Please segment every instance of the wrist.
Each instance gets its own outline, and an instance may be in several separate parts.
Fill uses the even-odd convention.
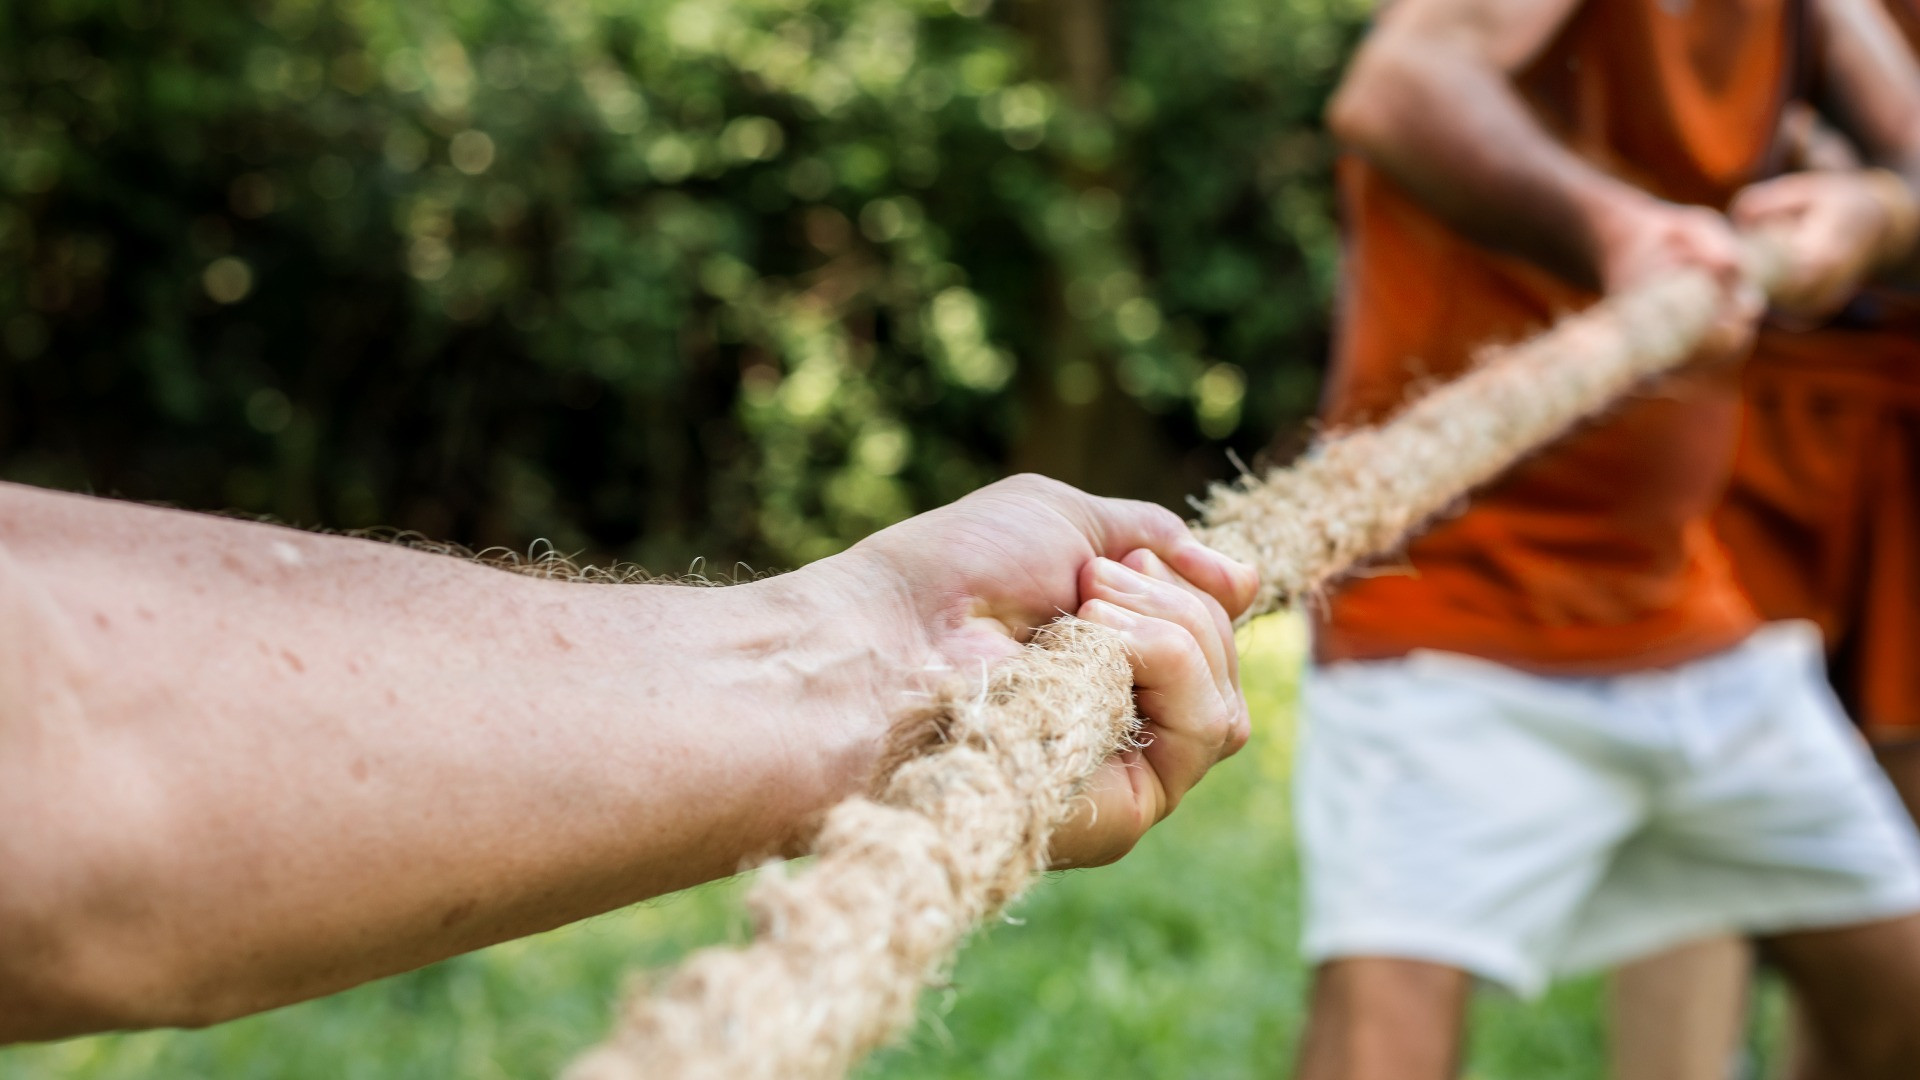
[[[896,717],[912,703],[914,691],[924,689],[924,671],[931,653],[892,579],[872,572],[845,553],[737,589],[753,607],[741,617],[760,621],[767,629],[761,661],[770,707],[805,728],[806,737],[790,741],[793,775],[804,780],[809,799],[821,809],[870,787]]]
[[[885,663],[883,627],[877,626],[859,589],[829,565],[815,566],[745,584],[712,588],[670,585],[607,586],[581,595],[612,603],[607,654],[632,658],[614,677],[629,719],[617,736],[646,766],[616,770],[631,773],[636,803],[661,802],[663,788],[681,792],[670,804],[684,808],[669,833],[694,845],[669,859],[687,876],[668,882],[668,889],[735,872],[740,866],[774,854],[799,854],[824,812],[844,798],[866,791],[886,745],[889,719],[905,696],[895,688],[895,666]]]
[[[1885,222],[1876,247],[1874,266],[1881,269],[1900,264],[1912,256],[1920,236],[1920,201],[1913,187],[1899,174],[1884,168],[1873,168],[1862,172],[1862,180],[1881,212]]]
[[[1574,197],[1589,238],[1589,258],[1594,278],[1604,292],[1616,292],[1632,283],[1622,280],[1624,268],[1631,264],[1638,250],[1655,228],[1653,220],[1665,206],[1662,201],[1638,189],[1608,177],[1599,177],[1593,182],[1576,189]]]

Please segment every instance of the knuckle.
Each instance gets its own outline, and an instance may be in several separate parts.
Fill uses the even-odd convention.
[[[1209,704],[1197,727],[1197,733],[1205,738],[1206,744],[1214,748],[1217,760],[1232,754],[1238,747],[1235,743],[1236,730],[1241,725],[1244,713],[1237,702],[1216,699]]]
[[[1242,701],[1237,703],[1233,716],[1229,720],[1226,738],[1224,744],[1224,756],[1231,756],[1239,752],[1249,741],[1252,730],[1250,715],[1245,703]]]
[[[1157,525],[1176,534],[1182,534],[1186,532],[1186,526],[1184,520],[1175,512],[1163,506],[1151,503],[1145,503],[1148,515]]]
[[[1085,867],[1091,869],[1112,865],[1130,854],[1149,829],[1151,822],[1130,823],[1127,835],[1116,839],[1108,848],[1086,862]]]
[[[1125,618],[1120,612],[1117,605],[1103,598],[1096,597],[1082,604],[1077,616],[1084,621],[1101,625],[1116,630],[1121,629],[1120,625]]]
[[[1048,485],[1058,482],[1031,472],[1011,475],[997,482],[994,486],[1014,491],[1031,492],[1040,492],[1048,490]]]
[[[1211,669],[1201,644],[1193,634],[1180,627],[1169,626],[1166,632],[1166,662],[1170,665],[1175,676],[1184,680],[1203,678],[1210,682],[1212,678]]]
[[[1146,618],[1133,631],[1132,635],[1148,676],[1158,685],[1189,680],[1208,670],[1204,654],[1198,642],[1188,630],[1166,620]]]
[[[1144,654],[1151,654],[1151,658],[1156,665],[1164,665],[1177,659],[1182,651],[1182,639],[1190,639],[1190,635],[1173,624],[1161,619],[1143,618],[1134,633]]]
[[[1136,512],[1145,531],[1160,540],[1171,541],[1185,536],[1188,531],[1185,521],[1173,511],[1159,504],[1138,500],[1124,500],[1125,504]]]
[[[1217,634],[1221,619],[1216,618],[1213,608],[1218,607],[1187,590],[1176,586],[1167,586],[1175,596],[1174,602],[1178,607],[1182,622],[1189,626],[1195,634]],[[1223,610],[1220,618],[1225,618]]]
[[[1016,474],[1012,479],[1020,490],[1046,500],[1058,502],[1080,502],[1097,504],[1100,500],[1065,482],[1042,474],[1028,472]]]

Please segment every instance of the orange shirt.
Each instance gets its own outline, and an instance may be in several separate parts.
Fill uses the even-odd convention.
[[[1804,333],[1763,331],[1747,370],[1745,423],[1732,482],[1714,523],[1757,610],[1769,618],[1810,618],[1822,628],[1829,650],[1829,677],[1853,718],[1876,740],[1908,740],[1920,735],[1920,666],[1913,661],[1920,640],[1920,334],[1839,327]]]
[[[1920,393],[1920,288],[1877,285],[1868,287],[1828,325],[1811,331],[1787,330],[1771,324],[1763,326],[1748,366],[1754,377],[1772,386],[1789,377],[1805,388],[1884,399],[1887,406],[1912,410]],[[1884,0],[1910,47],[1920,53],[1920,0]],[[1783,453],[1799,453],[1814,457],[1835,452],[1832,445],[1816,445],[1804,434],[1776,448]]]
[[[1891,341],[1866,349],[1857,348],[1857,331],[1876,330],[1900,335],[1912,342],[1920,342],[1920,290],[1909,286],[1869,285],[1826,329],[1798,334],[1767,327],[1754,361],[1766,367],[1800,367],[1810,372],[1835,371],[1843,381],[1885,380],[1889,390],[1898,394],[1898,386],[1920,386],[1920,366],[1911,361],[1911,350]],[[1885,0],[1885,7],[1911,49],[1920,54],[1920,0]],[[1827,348],[1808,345],[1830,330],[1838,331]],[[1792,340],[1776,349],[1768,339],[1784,333]]]
[[[1886,6],[1903,33],[1910,46],[1920,51],[1920,0],[1886,0]]]
[[[1764,326],[1745,374],[1747,396],[1745,422],[1732,483],[1715,523],[1755,607],[1767,618],[1807,618],[1821,626],[1828,645],[1830,679],[1854,718],[1876,740],[1908,740],[1920,735],[1920,668],[1913,655],[1920,638],[1920,290],[1881,287],[1868,289],[1831,325],[1805,333]],[[1920,0],[1886,0],[1911,45],[1920,49]]]
[[[1738,374],[1723,369],[1689,371],[1669,378],[1521,465],[1407,548],[1405,572],[1384,571],[1341,586],[1320,616],[1315,648],[1321,661],[1393,657],[1418,647],[1464,652],[1526,669],[1562,673],[1607,673],[1674,664],[1730,646],[1757,624],[1708,523],[1730,465],[1740,415]],[[1741,186],[1771,171],[1773,138],[1788,89],[1798,13],[1793,0],[1589,0],[1517,84],[1543,125],[1588,160],[1667,199],[1720,206]],[[1523,261],[1490,252],[1459,236],[1365,162],[1349,158],[1339,173],[1348,229],[1335,359],[1325,414],[1334,425],[1376,420],[1404,400],[1419,379],[1454,376],[1484,345],[1527,337],[1597,298]]]

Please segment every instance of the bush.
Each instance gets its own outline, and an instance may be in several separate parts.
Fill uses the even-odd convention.
[[[1103,491],[1173,500],[1226,468],[1221,443],[1251,452],[1312,410],[1334,249],[1321,105],[1361,17],[1350,0],[1012,0],[720,0],[619,4],[598,0],[257,0],[20,0],[0,15],[0,477],[338,526],[397,525],[472,543],[556,546],[674,569],[693,556],[799,563],[1014,468],[1036,468]]]

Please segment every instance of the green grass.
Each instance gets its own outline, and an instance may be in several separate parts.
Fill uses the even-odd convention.
[[[1286,1075],[1300,1029],[1307,975],[1295,954],[1298,894],[1288,795],[1293,707],[1302,635],[1297,622],[1269,618],[1242,638],[1257,732],[1245,752],[1223,766],[1126,860],[1107,869],[1057,875],[1033,889],[1008,922],[986,929],[963,955],[949,989],[927,994],[922,1021],[903,1045],[877,1057],[862,1074],[863,1080],[955,1078],[1278,1078]],[[203,1031],[106,1036],[0,1051],[0,1078],[7,1080],[110,1080],[183,1077],[340,1080],[427,1076],[475,1078],[548,1076],[601,1032],[625,973],[635,965],[657,966],[696,946],[741,936],[737,882],[725,882],[526,940],[513,942],[329,998]],[[1485,994],[1476,1005],[1468,1074],[1474,1080],[1598,1080],[1605,1075],[1598,986],[1590,980],[1562,986],[1536,1005]]]

